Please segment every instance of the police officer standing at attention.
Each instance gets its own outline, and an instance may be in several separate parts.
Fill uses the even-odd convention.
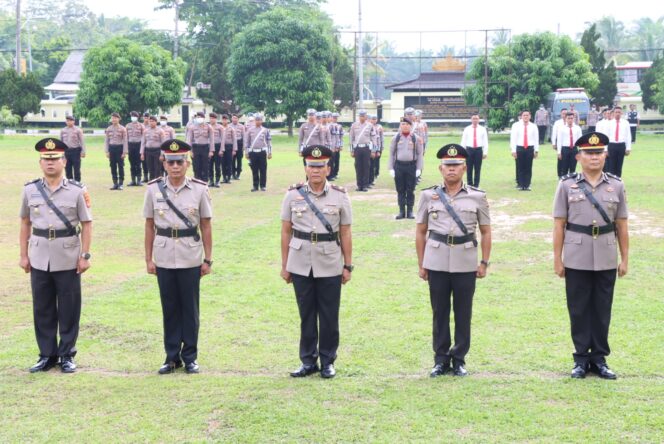
[[[272,154],[271,137],[269,129],[263,126],[263,116],[259,113],[254,114],[254,124],[250,126],[247,132],[247,143],[246,145],[252,171],[253,186],[251,192],[258,192],[259,186],[261,191],[266,191],[267,160],[272,158]]]
[[[398,220],[406,218],[410,219],[414,219],[413,210],[415,197],[414,193],[417,177],[420,176],[423,164],[423,142],[420,137],[411,132],[412,122],[407,118],[402,118],[399,131],[393,138],[391,142],[388,163],[388,169],[395,182],[398,198],[399,214],[394,218]]]
[[[128,152],[130,167],[131,181],[127,186],[141,186],[141,170],[142,166],[141,155],[141,145],[146,127],[143,123],[138,122],[139,117],[139,113],[133,110],[130,115],[131,117],[131,122],[126,125],[128,144]]]
[[[161,145],[165,158],[164,167],[167,172],[167,178],[160,177],[150,182],[146,192],[143,212],[145,219],[145,256],[147,273],[157,275],[163,314],[164,342],[166,358],[158,374],[170,374],[184,364],[186,373],[199,373],[197,361],[198,351],[200,284],[200,278],[210,273],[212,264],[212,229],[211,225],[212,209],[210,194],[206,182],[185,177],[189,164],[188,155],[191,148],[184,142],[176,139],[166,141]]]
[[[537,158],[539,148],[537,127],[530,122],[530,111],[524,110],[521,116],[521,122],[512,128],[510,141],[512,156],[517,160],[518,180],[519,188],[523,191],[531,191],[532,167],[533,159]]]
[[[597,109],[597,105],[591,105],[587,117],[586,121],[587,127],[587,132],[595,132],[597,124],[599,120],[600,115]]]
[[[168,124],[168,117],[165,115],[161,115],[160,118],[159,124],[161,129],[164,133],[164,140],[168,140],[176,138],[175,137],[175,129],[169,125]]]
[[[237,114],[233,114],[231,117],[231,122],[230,126],[233,128],[236,139],[237,152],[233,158],[232,175],[233,180],[239,180],[242,169],[242,160],[244,156],[244,139],[246,135],[246,130],[244,125],[240,123]]]
[[[330,125],[331,136],[331,140],[333,155],[330,160],[331,166],[331,177],[328,177],[328,180],[336,180],[339,173],[340,161],[340,157],[343,146],[343,139],[344,133],[343,126],[337,121],[341,114],[334,112],[331,116],[332,121]]]
[[[316,121],[317,113],[315,109],[307,109],[307,122],[304,122],[300,127],[298,136],[299,152],[302,157],[303,150],[308,146],[315,145],[325,145],[329,144],[330,138],[329,139],[330,133],[324,128],[323,124]]]
[[[637,110],[635,104],[629,104],[629,111],[627,114],[627,120],[629,124],[630,128],[631,136],[631,142],[633,145],[636,141],[636,137],[637,129],[640,123],[640,116]]]
[[[205,114],[202,112],[198,112],[195,119],[195,123],[190,129],[187,136],[187,143],[192,147],[194,174],[195,178],[199,179],[207,183],[208,181],[209,166],[210,160],[214,154],[214,133],[212,127],[205,122]]]
[[[589,370],[605,379],[616,379],[616,374],[606,365],[606,357],[610,352],[608,336],[616,275],[622,277],[627,274],[629,245],[628,228],[628,213],[624,185],[619,177],[602,171],[605,158],[604,148],[610,139],[601,133],[588,133],[577,141],[579,152],[577,156],[583,172],[568,174],[561,179],[555,196],[553,213],[554,221],[553,241],[555,273],[565,280],[567,304],[571,325],[571,334],[575,350],[573,355],[575,364],[571,374],[571,378],[584,378]],[[617,256],[616,242],[620,250],[620,263]]]
[[[546,133],[549,122],[549,112],[545,109],[543,104],[540,104],[539,108],[535,114],[535,124],[537,125],[539,134],[539,143],[540,145],[544,143]]]
[[[443,184],[422,191],[417,213],[416,244],[420,278],[428,282],[433,316],[433,348],[435,355],[435,364],[429,376],[435,377],[448,373],[452,362],[453,375],[466,376],[465,357],[470,348],[472,304],[477,279],[486,277],[491,250],[491,233],[489,207],[486,195],[482,190],[463,184],[467,154],[462,145],[450,144],[439,149],[437,156],[442,162],[439,169],[443,177]],[[450,300],[452,294],[455,329],[453,347],[449,328]],[[481,260],[478,266],[478,242],[476,235],[478,228],[481,234]]]
[[[619,105],[613,108],[613,117],[605,126],[609,140],[607,149],[608,153],[606,171],[622,178],[622,172],[624,157],[631,153],[631,134],[629,124],[626,119],[622,119],[622,109]]]
[[[218,115],[213,112],[209,113],[210,126],[214,135],[214,150],[213,155],[210,159],[209,170],[209,176],[208,187],[220,187],[219,183],[221,179],[221,169],[223,152],[221,150],[223,140],[223,133],[224,131],[222,125],[218,123]],[[216,178],[215,175],[215,169],[216,171]]]
[[[80,169],[81,165],[81,158],[84,158],[86,154],[86,150],[83,132],[79,127],[75,126],[75,120],[74,116],[68,115],[66,118],[66,127],[61,130],[60,137],[62,141],[66,144],[67,148],[65,152],[66,161],[66,175],[67,179],[73,179],[79,183],[81,180],[81,173]]]
[[[81,183],[63,178],[66,161],[64,157],[67,146],[58,139],[48,138],[38,141],[34,148],[40,153],[40,166],[45,177],[28,182],[24,188],[20,213],[21,220],[19,240],[20,252],[20,267],[31,276],[34,322],[36,338],[39,349],[39,361],[28,371],[33,372],[47,371],[59,362],[63,373],[72,373],[76,371],[75,357],[81,309],[81,276],[89,267],[92,226],[91,203],[87,190]],[[59,345],[57,341],[58,330],[60,334]]]
[[[558,134],[556,137],[558,162],[560,162],[559,173],[565,175],[575,172],[577,162],[576,157],[578,153],[576,146],[576,141],[582,136],[582,131],[580,127],[574,123],[574,115],[570,113],[565,116],[566,123],[565,126],[557,128]]]
[[[120,120],[120,115],[114,112],[111,116],[111,125],[105,131],[105,145],[104,145],[106,156],[109,160],[113,183],[111,190],[122,190],[124,178],[124,160],[128,152],[127,129],[119,124]]]
[[[222,143],[223,147],[222,156],[222,166],[223,182],[227,184],[231,183],[231,179],[233,168],[233,160],[237,154],[237,140],[234,129],[229,125],[228,116],[224,114],[222,117]]]
[[[468,155],[467,162],[467,184],[479,188],[481,170],[483,159],[487,159],[489,146],[487,130],[484,127],[479,125],[480,118],[478,113],[471,115],[471,124],[464,129],[460,144],[465,147]]]
[[[375,134],[374,147],[375,145],[375,156],[371,160],[371,165],[370,182],[373,186],[375,181],[378,178],[380,170],[380,162],[382,155],[384,147],[384,131],[382,125],[378,123],[378,115],[371,115],[371,122],[374,126]]]
[[[143,172],[143,183],[147,183],[148,181],[148,177],[149,173],[148,168],[147,161],[146,159],[142,159],[141,163]],[[150,126],[150,116],[151,116],[149,112],[144,112],[143,115],[143,125],[145,130],[147,130]]]
[[[371,158],[375,156],[372,142],[375,140],[375,130],[372,124],[367,119],[367,112],[363,110],[358,111],[359,121],[352,124],[349,133],[350,137],[351,155],[355,160],[357,191],[363,192],[367,192],[369,187],[369,173]]]
[[[148,168],[148,175],[150,180],[154,179],[162,174],[161,171],[162,166],[161,157],[161,145],[166,138],[162,129],[157,126],[157,117],[152,115],[149,119],[149,127],[145,130],[141,141],[140,154],[141,161],[146,161]]]
[[[302,366],[291,373],[291,377],[304,377],[319,371],[317,360],[320,356],[320,375],[324,378],[333,378],[336,373],[334,366],[339,342],[339,315],[341,286],[349,281],[353,270],[351,229],[352,217],[351,203],[345,189],[329,183],[325,178],[330,174],[328,161],[333,153],[328,147],[315,145],[306,148],[303,153],[306,162],[305,173],[309,182],[291,186],[284,199],[282,206],[281,252],[282,260],[281,276],[287,284],[293,283],[301,321],[299,354]]]

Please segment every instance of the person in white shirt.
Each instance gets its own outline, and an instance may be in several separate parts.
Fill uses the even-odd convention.
[[[623,158],[631,153],[631,133],[629,124],[627,120],[622,118],[622,109],[619,105],[614,108],[614,119],[607,124],[607,135],[610,141],[608,145],[607,172],[611,173],[619,177],[622,177]]]
[[[556,137],[558,158],[561,164],[559,171],[559,177],[562,177],[570,173],[574,173],[576,168],[577,161],[576,156],[578,152],[576,145],[577,140],[582,136],[582,130],[575,122],[574,115],[571,113],[567,113],[565,121],[565,126],[559,127],[557,136]]]
[[[489,146],[487,132],[485,128],[479,125],[480,117],[478,113],[471,115],[471,124],[464,129],[460,144],[466,148],[468,155],[466,160],[467,170],[467,184],[475,187],[479,187],[481,169],[483,159],[487,159]]]
[[[565,120],[568,113],[567,108],[561,108],[561,118],[555,122],[552,128],[551,133],[551,138],[552,148],[557,151],[557,138],[558,132],[560,128],[565,126]],[[557,171],[558,177],[562,177],[562,164],[560,158],[557,161]]]
[[[595,131],[603,134],[608,135],[608,132],[606,127],[608,123],[609,122],[610,122],[609,114],[610,112],[608,108],[605,108],[602,112],[602,120],[598,121],[596,126]]]
[[[517,161],[519,189],[523,191],[531,191],[532,168],[533,159],[537,158],[539,149],[539,135],[537,126],[530,122],[530,111],[524,110],[521,116],[522,124],[513,126],[510,139],[510,143],[512,155]]]
[[[519,189],[521,188],[519,184],[518,163],[516,157],[515,160],[515,180],[516,188]],[[511,128],[511,132],[513,132],[516,126],[520,124],[522,124],[521,115],[522,117],[522,112],[519,112],[518,116],[516,120],[512,125]]]

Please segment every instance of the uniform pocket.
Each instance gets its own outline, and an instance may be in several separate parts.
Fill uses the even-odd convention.
[[[301,239],[295,238],[291,238],[290,242],[289,243],[289,247],[292,248],[296,250],[300,250],[302,246],[303,240]]]
[[[163,248],[165,246],[167,238],[163,236],[156,236],[154,241],[153,243],[153,247],[159,247]]]
[[[340,250],[340,246],[336,244],[337,243],[333,241],[331,242],[327,242],[323,243],[323,251],[326,255],[338,253]]]
[[[441,244],[440,242],[435,240],[429,239],[428,238],[426,245],[435,248],[439,248]]]
[[[579,233],[572,233],[568,231],[565,236],[564,241],[564,243],[569,244],[581,244],[582,242],[582,235]]]
[[[80,246],[80,241],[78,237],[74,237],[70,239],[66,239],[63,244],[63,248],[76,248]]]

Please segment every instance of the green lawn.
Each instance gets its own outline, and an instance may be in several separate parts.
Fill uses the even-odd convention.
[[[0,400],[0,442],[191,442],[212,441],[235,442],[448,442],[459,439],[475,442],[664,442],[664,282],[661,278],[664,260],[664,136],[641,136],[624,169],[630,211],[631,251],[629,275],[617,283],[610,339],[613,352],[607,361],[620,377],[617,381],[569,379],[572,349],[563,283],[552,271],[551,208],[556,183],[554,153],[547,145],[535,162],[533,193],[514,191],[514,167],[505,136],[492,136],[490,156],[484,165],[482,187],[488,191],[494,225],[492,264],[488,278],[479,282],[474,302],[473,342],[467,359],[469,378],[442,377],[431,381],[431,314],[427,286],[417,276],[413,221],[395,221],[396,195],[383,160],[383,173],[370,193],[355,193],[352,159],[344,152],[339,183],[349,186],[354,212],[354,263],[358,266],[342,292],[341,331],[337,379],[326,381],[316,376],[293,381],[287,373],[298,366],[298,318],[293,290],[280,279],[279,210],[286,187],[304,176],[295,141],[276,136],[274,155],[268,166],[268,193],[250,193],[250,172],[247,165],[240,181],[213,191],[214,272],[201,285],[200,375],[157,376],[156,371],[163,360],[160,305],[156,279],[144,273],[142,204],[144,188],[110,193],[110,170],[101,150],[101,139],[89,138],[89,157],[84,159],[83,178],[91,193],[94,218],[93,267],[84,277],[84,302],[75,376],[56,372],[32,375],[25,370],[36,360],[29,279],[18,267],[18,210],[23,183],[40,175],[33,137],[0,137],[0,148],[5,172],[0,179],[0,244],[3,252],[0,264]],[[444,143],[459,141],[457,136],[432,139],[421,187],[439,183],[435,151]]]

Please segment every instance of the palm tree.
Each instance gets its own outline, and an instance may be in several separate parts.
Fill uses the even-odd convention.
[[[664,44],[664,15],[656,20],[649,18],[641,18],[635,21],[634,36],[634,41],[635,47],[639,49],[640,60],[649,61],[653,60],[657,55]]]
[[[621,21],[617,21],[613,16],[605,16],[597,22],[597,30],[601,35],[598,44],[605,52],[607,59],[614,59],[617,54],[623,49],[623,44],[626,39],[625,25]]]

